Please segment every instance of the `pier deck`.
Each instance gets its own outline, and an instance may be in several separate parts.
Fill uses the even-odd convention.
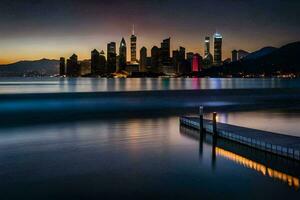
[[[218,137],[222,137],[254,148],[269,152],[282,156],[291,158],[300,161],[300,137],[291,136],[259,130],[221,123],[217,123],[217,133]],[[200,130],[200,121],[199,117],[181,117],[180,122],[181,124],[189,127],[194,128]],[[213,124],[211,120],[204,120],[204,129],[209,133],[213,133]]]

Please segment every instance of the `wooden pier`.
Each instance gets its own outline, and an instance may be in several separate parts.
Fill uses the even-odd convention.
[[[291,136],[259,130],[248,128],[227,124],[214,122],[215,121],[203,119],[201,123],[201,118],[203,111],[200,111],[200,117],[180,117],[180,124],[185,126],[199,130],[199,134],[203,134],[204,132],[212,134],[218,137],[224,138],[245,145],[264,151],[274,153],[274,154],[286,157],[300,161],[300,137]],[[203,123],[203,127],[201,129],[202,123]]]

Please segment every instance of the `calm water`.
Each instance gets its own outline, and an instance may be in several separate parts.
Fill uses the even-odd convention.
[[[300,199],[300,163],[296,162],[258,151],[233,143],[223,140],[218,140],[216,147],[209,136],[199,138],[197,132],[186,128],[179,125],[179,116],[188,113],[183,110],[173,115],[170,111],[157,112],[150,115],[135,115],[135,113],[123,113],[122,117],[103,117],[96,119],[89,118],[83,119],[77,118],[75,113],[66,120],[55,121],[55,116],[51,115],[51,123],[30,123],[25,125],[9,126],[0,125],[0,193],[1,199],[111,199],[122,198],[143,199],[147,197],[154,199],[272,199]],[[0,81],[0,93],[72,92],[141,90],[210,89],[253,88],[273,88],[300,87],[299,80],[259,79],[125,79],[80,79],[76,80],[42,79],[5,79]],[[219,113],[219,121],[248,127],[261,129],[291,135],[300,136],[300,109],[277,109],[275,110],[260,110]],[[38,108],[38,101],[34,101]],[[31,115],[26,115],[30,119]]]
[[[199,145],[199,140],[191,130],[180,128],[177,116],[163,117],[155,117],[108,120],[85,121],[39,125],[15,128],[1,129],[0,140],[0,177],[1,199],[97,199],[101,198],[108,199],[132,197],[137,198],[149,197],[163,199],[184,199],[188,198],[219,199],[267,199],[298,198],[300,194],[299,185],[300,172],[299,163],[295,163],[274,157],[270,160],[266,155],[232,143],[219,145],[215,149],[215,159],[212,153],[213,149],[209,138],[204,141],[203,146]],[[220,116],[223,120],[234,121],[238,124],[253,117],[252,111],[244,113],[232,113]],[[271,130],[277,130],[280,124],[274,127],[258,122],[259,126]],[[285,118],[277,111],[270,114],[275,113],[275,121]],[[293,116],[293,122],[300,121],[300,115]],[[299,129],[293,130],[286,127],[290,133],[298,133]],[[258,112],[263,116],[271,112]],[[240,120],[233,120],[240,116]],[[255,125],[251,121],[250,126]]]
[[[170,90],[193,89],[231,89],[254,88],[300,88],[300,79],[285,80],[283,79],[241,79],[237,78],[231,79],[224,79],[220,78],[212,79],[205,78],[201,79],[196,78],[192,79],[181,78],[167,79],[162,78],[156,79],[147,78],[141,79],[104,79],[82,78],[75,79],[43,78],[0,78],[0,93],[42,93],[65,92],[85,92],[108,91],[128,91],[151,90]]]

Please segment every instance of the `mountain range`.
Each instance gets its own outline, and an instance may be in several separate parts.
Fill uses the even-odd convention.
[[[229,75],[242,73],[249,74],[261,74],[263,73],[269,75],[279,72],[284,73],[300,73],[300,61],[299,57],[300,51],[300,41],[291,43],[290,43],[279,48],[270,47],[266,47],[252,53],[243,59],[235,62],[227,63],[220,67],[215,67],[207,72],[213,74],[217,73],[221,73]]]
[[[56,60],[45,59],[30,61],[20,61],[15,63],[4,65],[0,65],[0,76],[14,76],[33,75],[55,75],[59,73],[59,62],[60,61]]]
[[[244,58],[242,59],[245,60],[252,60],[260,58],[272,53],[278,49],[279,48],[271,47],[265,47],[261,49],[251,53]]]

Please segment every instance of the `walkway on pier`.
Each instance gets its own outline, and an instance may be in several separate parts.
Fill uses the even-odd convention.
[[[221,123],[217,123],[217,133],[218,137],[224,138],[258,149],[269,152],[286,157],[288,157],[300,161],[300,137],[291,136],[259,130],[248,128],[236,126],[228,124]],[[179,122],[183,125],[200,130],[200,117],[181,117]],[[204,129],[209,133],[213,133],[213,122],[210,120],[204,120]]]

